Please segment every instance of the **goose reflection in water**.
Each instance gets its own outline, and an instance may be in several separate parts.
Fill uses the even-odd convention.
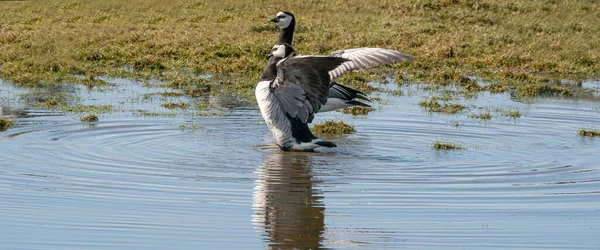
[[[320,249],[324,231],[324,209],[322,191],[313,187],[317,181],[313,181],[311,155],[303,152],[281,152],[277,150],[266,156],[264,166],[260,166],[257,170],[258,178],[255,185],[253,198],[255,214],[252,219],[255,226],[265,233],[268,249]]]

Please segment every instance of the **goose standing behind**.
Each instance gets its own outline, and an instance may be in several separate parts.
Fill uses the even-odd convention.
[[[413,62],[415,58],[400,51],[378,48],[353,48],[355,49],[337,50],[328,55],[332,57],[339,57],[349,59],[342,66],[337,68],[337,70],[349,71],[350,70],[358,70],[391,63],[406,61]],[[325,112],[352,106],[361,106],[370,107],[370,105],[363,103],[361,100],[369,101],[364,93],[342,85],[333,81],[342,74],[333,72],[330,72],[332,84],[329,90],[327,100],[324,106],[318,112]],[[289,44],[291,47],[296,23],[294,15],[290,12],[284,11],[279,13],[269,21],[276,23],[280,29],[279,44]]]
[[[278,42],[280,44],[286,43],[292,46],[293,35],[295,30],[295,16],[290,12],[285,11],[277,13],[276,17],[273,18],[269,21],[276,23],[280,29],[280,34]]]

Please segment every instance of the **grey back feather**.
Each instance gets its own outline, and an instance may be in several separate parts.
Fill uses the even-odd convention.
[[[334,79],[349,71],[353,71],[372,67],[382,65],[405,61],[414,62],[414,57],[399,51],[379,48],[353,48],[355,49],[339,50],[335,51],[329,54],[329,56],[345,58],[349,60],[340,65],[340,66],[329,72],[331,79]]]

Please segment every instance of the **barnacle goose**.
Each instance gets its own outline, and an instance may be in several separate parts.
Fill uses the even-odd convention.
[[[256,87],[255,93],[261,113],[266,123],[280,148],[285,151],[293,150],[304,151],[310,151],[319,146],[330,147],[337,147],[334,143],[322,140],[313,135],[307,124],[312,122],[315,113],[321,110],[328,100],[331,87],[334,84],[332,80],[348,71],[358,69],[350,58],[335,56],[308,55],[300,56],[294,56],[294,49],[288,44],[284,43],[275,45],[269,55],[269,62]]]
[[[338,50],[330,53],[329,56],[350,59],[337,69],[346,71],[351,70],[357,70],[390,63],[405,61],[414,61],[413,57],[407,54],[398,51],[379,48],[354,48],[356,49]],[[329,90],[326,103],[321,108],[318,112],[325,112],[347,107],[356,106],[362,106],[369,107],[371,106],[361,101],[369,101],[365,94],[357,90],[347,87],[335,82],[334,79],[340,75],[334,71],[330,73],[332,83]],[[276,23],[280,29],[279,44],[289,44],[291,47],[296,23],[294,15],[290,12],[284,11],[279,13],[269,21]]]

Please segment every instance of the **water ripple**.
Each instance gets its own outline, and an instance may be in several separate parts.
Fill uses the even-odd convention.
[[[520,119],[510,120],[496,113],[490,122],[469,118],[469,114],[443,115],[426,113],[418,106],[421,96],[388,97],[391,103],[362,119],[336,113],[319,114],[316,120],[341,119],[355,126],[356,134],[324,137],[335,142],[339,147],[312,153],[280,152],[255,107],[239,108],[218,117],[198,117],[184,114],[169,118],[134,118],[122,114],[108,115],[101,122],[83,123],[64,116],[39,115],[20,118],[19,127],[0,134],[0,246],[9,249],[132,249],[187,249],[191,248],[230,249],[281,248],[314,249],[330,248],[409,249],[457,248],[530,249],[592,249],[600,245],[597,236],[600,230],[600,170],[596,158],[600,143],[597,138],[583,138],[576,134],[579,127],[600,124],[600,115],[585,102],[542,101],[531,104],[518,103],[502,95],[483,97],[468,104],[474,107],[485,105],[517,107],[524,114]],[[464,150],[438,151],[431,147],[436,140],[455,142],[463,146]]]

